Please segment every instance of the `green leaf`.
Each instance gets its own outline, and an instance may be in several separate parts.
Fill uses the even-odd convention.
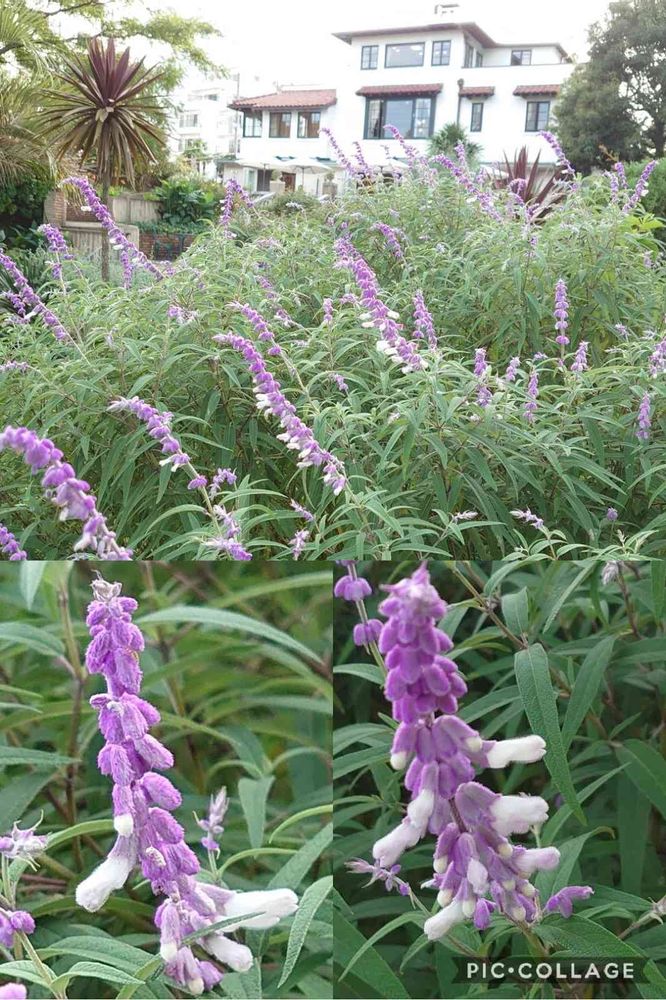
[[[547,749],[544,761],[555,783],[565,800],[581,823],[585,825],[586,820],[578,800],[572,781],[559,725],[557,702],[550,675],[547,656],[541,644],[533,644],[528,649],[518,651],[515,655],[515,670],[518,687],[527,717],[533,730],[544,738]]]
[[[624,771],[618,776],[617,795],[617,820],[621,876],[621,888],[626,892],[641,895],[642,878],[647,846],[649,837],[648,826],[651,810],[650,801]]]
[[[333,835],[333,824],[328,824],[300,848],[272,878],[268,884],[268,888],[287,888],[295,890],[322,852],[330,845]]]
[[[392,920],[384,924],[368,939],[364,943],[348,962],[343,971],[338,977],[338,981],[342,980],[365,954],[372,947],[395,929],[409,923],[423,924],[423,918],[420,914],[411,910],[401,914]]]
[[[35,797],[48,782],[52,780],[53,774],[42,771],[36,773],[30,773],[13,779],[11,783],[0,791],[0,830],[8,831],[14,822],[18,821],[30,805]]]
[[[662,559],[655,559],[650,564],[650,569],[652,592],[652,604],[654,616],[658,623],[662,620],[664,613],[664,608],[666,600],[666,560]]]
[[[501,599],[501,604],[502,612],[506,625],[514,635],[519,637],[527,633],[529,626],[529,610],[527,589],[524,588],[516,592],[503,595]]]
[[[83,977],[96,979],[106,982],[124,985],[141,985],[141,981],[121,970],[99,962],[83,961],[76,964],[52,982],[53,991],[66,987],[70,979],[78,977]]]
[[[46,751],[34,750],[8,746],[0,746],[0,768],[19,764],[42,768],[46,767],[52,770],[70,763],[74,762],[74,758],[67,757],[60,754]]]
[[[638,740],[631,739],[626,741],[622,747],[617,750],[618,759],[627,766],[624,773],[632,781],[642,794],[646,796],[656,809],[666,818],[666,761],[654,748]]]
[[[35,595],[38,589],[45,570],[48,564],[43,561],[23,560],[20,565],[19,578],[19,588],[25,602],[27,609],[31,610],[34,600]]]
[[[275,780],[273,777],[264,777],[257,779],[244,778],[239,779],[238,786],[238,792],[242,809],[245,817],[250,844],[254,848],[259,848],[263,841],[266,816],[266,803],[269,792]]]
[[[550,897],[568,884],[575,865],[586,842],[589,838],[603,831],[613,834],[609,827],[600,827],[592,831],[587,832],[557,845],[560,852],[560,861],[555,869],[540,871],[534,881],[544,903]]]
[[[13,645],[24,646],[41,654],[55,656],[63,655],[65,651],[63,644],[58,637],[51,635],[45,628],[39,628],[23,623],[11,623],[3,622],[0,626],[0,643]]]
[[[317,911],[332,889],[333,883],[332,876],[325,876],[308,887],[303,895],[293,921],[288,943],[286,956],[281,976],[278,984],[278,988],[285,982],[291,973],[297,961],[311,925]]]
[[[319,657],[311,650],[288,634],[264,622],[233,612],[207,607],[184,605],[174,605],[174,606],[144,615],[136,619],[135,623],[141,628],[147,625],[197,623],[224,630],[241,632],[265,641],[269,641],[293,650],[310,661],[319,662]]]
[[[565,750],[569,747],[596,696],[605,671],[610,661],[615,641],[615,637],[611,635],[605,637],[596,643],[584,659],[577,674],[568,704],[562,730],[562,738]]]
[[[301,811],[286,819],[277,827],[272,832],[269,837],[269,842],[272,842],[282,831],[306,818],[317,815],[333,813],[333,803],[328,803],[322,805],[309,808]]]
[[[72,955],[83,959],[100,960],[126,972],[134,974],[149,961],[154,958],[149,953],[116,938],[103,934],[66,936],[56,944],[46,948],[39,949],[39,958],[46,959],[63,955]]]
[[[371,947],[365,952],[364,961],[355,967],[355,976],[371,988],[380,997],[389,997],[393,1000],[409,1000],[409,995],[402,982],[395,974],[387,963],[377,951]],[[366,942],[363,935],[336,910],[334,916],[335,961],[344,967],[349,963]]]

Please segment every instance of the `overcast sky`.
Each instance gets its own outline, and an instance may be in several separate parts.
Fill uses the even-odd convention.
[[[331,36],[332,32],[358,28],[425,24],[439,20],[433,14],[434,0],[333,0],[327,3],[316,0],[167,0],[180,14],[201,16],[215,24],[223,33],[224,39],[214,47],[214,56],[226,65],[241,69],[242,75],[259,75],[266,80],[286,83],[335,84],[334,69],[348,53],[348,46]],[[585,57],[587,27],[607,10],[607,0],[461,0],[459,11],[461,19],[475,21],[498,42],[533,43],[540,41],[558,41],[570,52],[581,58]]]

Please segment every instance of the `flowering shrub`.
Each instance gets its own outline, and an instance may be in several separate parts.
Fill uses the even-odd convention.
[[[355,181],[335,203],[275,215],[252,206],[238,187],[228,183],[217,220],[174,265],[149,262],[116,226],[86,181],[75,182],[109,232],[117,258],[117,283],[104,286],[86,261],[71,260],[51,230],[47,234],[54,270],[43,288],[32,290],[4,255],[0,263],[12,280],[0,338],[0,407],[4,422],[54,440],[86,482],[122,546],[142,558],[246,558],[397,557],[404,554],[498,557],[515,552],[618,558],[664,553],[666,510],[659,469],[664,464],[663,413],[666,332],[663,328],[666,276],[652,220],[641,207],[650,171],[630,183],[616,171],[598,180],[593,199],[561,162],[561,200],[544,218],[536,217],[518,190],[498,191],[484,174],[472,173],[462,153],[425,160],[404,142],[406,165],[402,183],[386,186],[353,151],[345,160]],[[0,520],[32,559],[69,555],[76,535],[50,517],[38,487],[7,452],[1,457]],[[187,479],[153,445],[161,413],[194,470]],[[218,499],[238,528],[231,535],[216,516],[206,485],[223,466],[235,472],[238,481]],[[534,510],[542,527],[517,523],[512,510]],[[314,514],[306,530],[291,501]],[[609,505],[619,513],[612,526],[604,516]]]
[[[329,775],[330,693],[328,638],[331,574],[327,569],[280,573],[272,565],[228,566],[225,573],[196,565],[34,563],[2,564],[0,587],[15,598],[0,611],[4,713],[0,790],[0,991],[0,996],[34,995],[107,997],[211,995],[330,997],[330,889],[326,855],[332,837]]]
[[[661,959],[663,943],[660,924],[666,909],[666,887],[660,857],[666,814],[666,765],[659,728],[663,709],[661,633],[666,605],[663,563],[558,563],[546,568],[534,559],[515,563],[346,564],[336,584],[335,641],[340,713],[335,733],[336,888],[342,900],[336,916],[336,979],[347,996],[441,997],[478,995],[479,985],[455,978],[455,956],[500,960],[522,957],[576,956]],[[648,961],[639,995],[662,995],[666,981],[654,961]],[[551,985],[505,981],[505,996],[552,996]],[[595,996],[618,996],[617,986],[595,987]]]

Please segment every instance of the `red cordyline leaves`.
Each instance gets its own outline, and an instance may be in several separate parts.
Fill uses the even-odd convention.
[[[495,188],[514,190],[531,209],[532,218],[539,218],[548,213],[554,205],[562,200],[567,192],[565,186],[557,183],[563,179],[565,172],[562,167],[547,168],[549,174],[544,178],[544,168],[539,169],[540,154],[538,153],[530,167],[527,148],[523,146],[515,155],[512,162],[504,155],[504,165],[497,167],[494,183]]]
[[[159,124],[163,113],[162,108],[144,92],[161,77],[161,73],[144,68],[142,60],[131,62],[128,48],[117,57],[113,38],[106,45],[98,38],[89,40],[87,57],[74,56],[67,64],[66,70],[58,76],[65,86],[63,91],[48,91],[48,106],[41,112],[40,119],[46,132],[53,133],[60,154],[75,153],[84,163],[94,151],[98,178],[108,182],[123,177],[133,183],[135,162],[153,161],[154,154],[149,143],[164,144],[164,137]]]

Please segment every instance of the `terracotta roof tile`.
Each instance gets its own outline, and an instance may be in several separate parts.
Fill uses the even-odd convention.
[[[336,91],[331,89],[323,90],[303,90],[285,91],[252,97],[238,98],[229,104],[231,108],[239,110],[251,110],[272,109],[283,110],[328,107],[337,102]]]
[[[467,87],[461,87],[459,91],[460,96],[469,97],[481,97],[494,95],[495,91],[495,86],[469,86]]]
[[[417,96],[421,95],[428,96],[442,91],[442,83],[422,84],[408,84],[398,84],[365,86],[356,91],[358,95],[367,97],[387,95],[392,96],[413,95]]]
[[[536,84],[532,85],[521,85],[516,87],[513,93],[518,96],[558,95],[560,88],[560,84]]]

